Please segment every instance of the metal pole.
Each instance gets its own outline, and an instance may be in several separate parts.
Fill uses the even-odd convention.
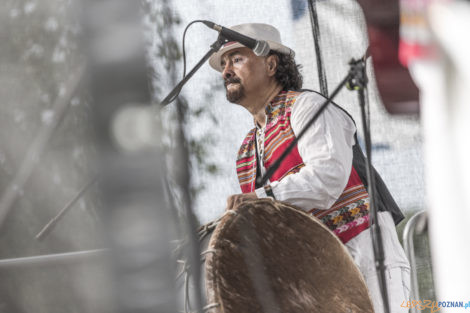
[[[418,300],[420,299],[418,280],[417,273],[416,260],[414,248],[414,236],[416,228],[421,219],[426,218],[426,213],[424,210],[413,215],[407,223],[404,229],[403,233],[403,237],[404,249],[410,263],[411,271],[411,289],[410,298]],[[411,310],[412,313],[417,313],[416,307],[412,307]]]
[[[36,236],[35,238],[38,240],[42,240],[53,230],[55,226],[63,217],[68,211],[86,192],[97,180],[97,177],[96,177],[86,183],[80,190],[65,206],[54,218],[50,220]]]
[[[51,266],[61,264],[67,264],[79,262],[84,261],[88,261],[96,259],[101,258],[106,255],[110,251],[107,249],[96,249],[94,250],[89,250],[73,252],[54,254],[42,255],[27,257],[16,258],[6,259],[0,260],[0,269],[2,270],[16,268],[20,267],[43,266]]]
[[[85,67],[81,67],[79,71],[73,73],[71,78],[67,85],[66,92],[65,94],[57,99],[53,105],[54,117],[50,123],[43,124],[34,141],[31,145],[15,176],[0,197],[0,227],[1,227],[18,196],[19,192],[23,189],[26,183],[34,170],[42,155],[46,149],[50,139],[52,136],[70,107],[70,100],[82,81]]]
[[[378,221],[378,216],[376,204],[375,176],[373,170],[371,159],[371,141],[369,120],[366,115],[366,106],[364,89],[366,88],[368,81],[365,70],[366,55],[365,57],[357,61],[353,60],[350,62],[353,79],[350,83],[349,87],[358,91],[358,98],[361,110],[361,114],[363,130],[363,135],[365,140],[366,156],[366,173],[367,177],[370,206],[370,228],[377,272],[383,303],[385,313],[390,313],[390,308],[385,274],[384,253],[382,235]]]
[[[309,8],[313,39],[314,39],[315,52],[317,65],[317,70],[320,88],[321,93],[326,97],[328,97],[328,90],[326,73],[325,69],[323,65],[322,51],[320,45],[321,40],[319,24],[316,6],[316,0],[308,0],[308,4]]]

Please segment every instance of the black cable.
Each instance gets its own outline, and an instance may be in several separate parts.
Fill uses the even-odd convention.
[[[187,31],[191,25],[192,25],[199,22],[199,23],[203,23],[203,20],[195,20],[191,22],[185,27],[183,34],[182,43],[183,64],[183,79],[186,75],[186,58],[185,43],[185,39]],[[181,89],[169,100],[168,104],[172,102],[179,96]]]
[[[186,33],[190,26],[193,24],[198,22],[202,23],[205,21],[201,20],[194,20],[187,25],[183,33],[182,45],[183,61],[183,79],[186,75],[186,61],[185,44],[185,39]]]
[[[176,179],[178,183],[181,187],[183,204],[186,215],[186,225],[189,236],[189,260],[192,265],[192,275],[195,288],[195,298],[196,312],[202,312],[202,293],[199,287],[201,274],[198,264],[200,259],[199,244],[198,237],[196,236],[197,222],[196,218],[192,210],[191,197],[189,183],[190,182],[188,145],[185,137],[184,128],[184,123],[185,109],[180,101],[176,101],[177,122],[178,150],[177,156],[181,158],[180,160],[181,170]],[[186,83],[214,53],[220,50],[226,39],[219,35],[216,41],[211,45],[209,50],[186,76],[186,72],[181,80],[177,85],[162,101],[159,105],[164,106],[175,100],[183,87]],[[192,21],[186,28],[185,33],[189,26],[198,21]]]

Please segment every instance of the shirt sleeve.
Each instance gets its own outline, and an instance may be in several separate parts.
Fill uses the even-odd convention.
[[[305,210],[318,209],[327,209],[331,207],[343,191],[348,181],[352,165],[352,147],[354,143],[354,135],[356,128],[351,118],[344,112],[335,106],[330,104],[300,140],[297,147],[305,166],[297,173],[286,176],[281,180],[270,184],[274,195],[277,200],[288,202]],[[292,109],[291,116],[291,126],[296,137],[319,109],[325,98],[318,94],[311,92],[305,92],[298,97]],[[264,188],[260,188],[255,191],[258,197],[267,197]]]

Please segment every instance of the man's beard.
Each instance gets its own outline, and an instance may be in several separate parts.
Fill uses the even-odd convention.
[[[226,88],[226,97],[229,102],[236,103],[238,104],[242,100],[245,95],[243,86],[238,78],[230,78],[226,80],[224,84]],[[227,86],[231,83],[237,83],[239,87],[227,89]]]

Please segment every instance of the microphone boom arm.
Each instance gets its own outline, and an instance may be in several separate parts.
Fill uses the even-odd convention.
[[[210,49],[203,57],[193,68],[174,88],[160,103],[160,106],[165,106],[172,102],[179,93],[183,87],[192,77],[207,60],[216,52],[220,49],[223,44],[227,42],[227,40],[224,36],[220,35],[217,39],[210,47]]]

